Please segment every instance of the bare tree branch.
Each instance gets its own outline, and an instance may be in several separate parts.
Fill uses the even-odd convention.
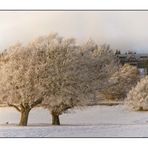
[[[20,108],[16,105],[8,103],[8,106],[13,107],[18,111],[21,112]]]
[[[31,108],[32,108],[38,105],[38,104],[42,103],[43,99],[44,98],[40,98],[38,99],[31,104]]]
[[[25,109],[23,104],[21,103],[20,105],[22,109]]]

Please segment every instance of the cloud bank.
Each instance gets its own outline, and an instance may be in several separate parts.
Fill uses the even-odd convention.
[[[63,36],[77,38],[82,41],[91,38],[98,42],[99,44],[106,43],[110,44],[112,48],[126,50],[132,49],[138,52],[148,52],[148,11],[23,11],[0,11],[0,49],[3,49],[18,41],[25,43],[38,36],[47,34],[51,32],[56,32]]]

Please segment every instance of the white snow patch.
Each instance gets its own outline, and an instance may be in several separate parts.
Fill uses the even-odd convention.
[[[20,114],[16,110],[12,108],[4,107],[0,108],[0,137],[148,137],[148,112],[131,112],[126,109],[122,104],[117,106],[98,106],[88,107],[84,110],[80,110],[76,109],[67,114],[60,115],[61,122],[61,126],[53,126],[49,123],[51,123],[51,117],[48,111],[41,108],[35,108],[30,112],[28,126],[26,127],[18,127],[19,118]]]

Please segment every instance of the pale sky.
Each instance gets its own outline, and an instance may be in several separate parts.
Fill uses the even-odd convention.
[[[50,33],[50,32],[54,33],[55,32],[59,33],[59,35],[67,37],[73,37],[79,40],[86,40],[90,38],[98,42],[99,45],[105,43],[110,44],[111,48],[114,48],[124,50],[132,49],[139,52],[148,52],[148,11],[64,11],[20,11],[0,11],[0,49],[4,49],[18,41],[25,43],[29,42],[32,39],[41,35],[46,35]]]

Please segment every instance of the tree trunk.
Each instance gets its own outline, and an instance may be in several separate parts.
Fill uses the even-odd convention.
[[[20,121],[19,126],[27,126],[29,113],[30,110],[24,110],[26,111],[21,111],[21,117]]]
[[[60,122],[59,115],[52,114],[52,125],[60,125]]]
[[[42,103],[43,99],[44,98],[40,98],[36,100],[30,105],[28,104],[30,103],[20,103],[20,105],[16,105],[14,104],[8,103],[8,105],[13,107],[18,111],[21,113],[21,118],[19,124],[19,126],[27,126],[29,113],[31,109],[35,107],[39,104]]]

